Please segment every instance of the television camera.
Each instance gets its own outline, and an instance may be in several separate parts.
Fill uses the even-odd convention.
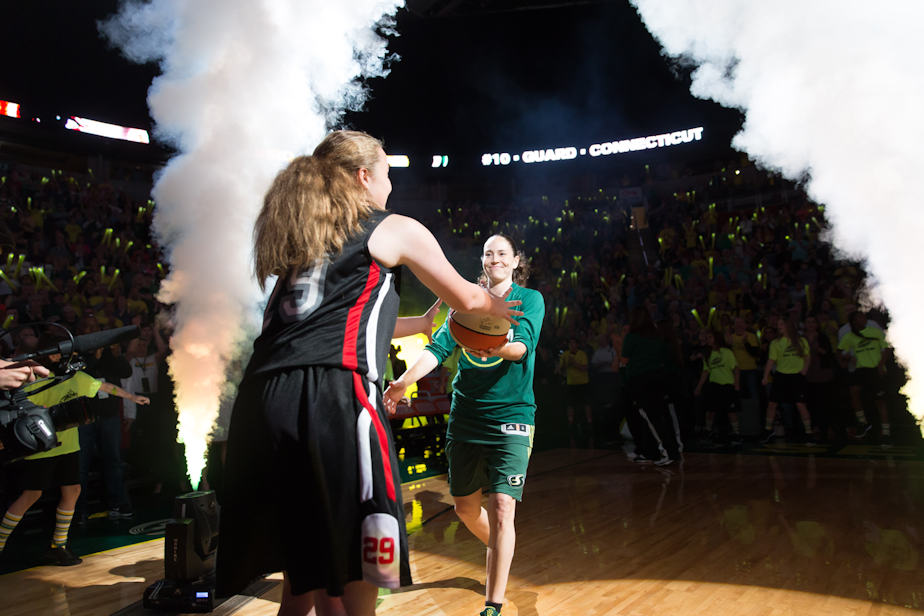
[[[53,376],[38,380],[13,390],[0,392],[0,464],[11,462],[33,454],[47,451],[58,446],[57,432],[94,422],[96,417],[82,405],[61,404],[48,408],[38,406],[30,402],[28,397],[54,387],[70,378],[85,365],[80,356],[108,346],[137,338],[141,332],[137,326],[130,326],[74,337],[66,328],[54,323],[37,324],[62,329],[61,341],[38,350],[3,359],[13,363],[44,359],[54,355],[60,355],[62,359],[53,365]],[[0,340],[10,333],[4,332]]]

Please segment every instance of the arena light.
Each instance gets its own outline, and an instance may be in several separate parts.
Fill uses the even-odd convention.
[[[395,167],[406,168],[410,166],[409,157],[405,155],[388,155],[387,158],[389,167]]]
[[[449,157],[446,155],[433,155],[432,160],[431,167],[433,168],[448,167]]]
[[[65,128],[81,132],[109,138],[147,144],[150,142],[148,132],[142,129],[125,127],[121,126],[73,116],[70,116],[65,123]]]
[[[705,128],[698,127],[689,129],[644,137],[597,143],[582,148],[564,147],[523,151],[522,154],[498,153],[489,153],[482,155],[481,163],[485,166],[505,166],[515,162],[534,163],[568,160],[587,155],[594,157],[680,145],[701,140]]]
[[[20,105],[16,103],[7,101],[0,100],[0,116],[5,116],[15,118],[20,118]]]

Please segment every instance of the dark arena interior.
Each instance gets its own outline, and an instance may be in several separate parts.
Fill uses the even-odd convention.
[[[531,271],[526,287],[541,294],[545,312],[530,356],[535,404],[527,473],[506,478],[524,491],[516,516],[518,541],[500,611],[507,615],[886,616],[924,611],[924,441],[913,395],[914,345],[898,337],[917,334],[905,295],[918,281],[887,276],[878,253],[915,237],[886,189],[863,216],[821,196],[855,192],[883,177],[909,192],[888,166],[845,165],[811,152],[808,166],[787,165],[741,136],[768,113],[752,104],[717,101],[696,88],[702,58],[665,51],[651,0],[411,0],[372,7],[394,19],[360,24],[387,45],[387,53],[352,56],[385,64],[387,74],[351,75],[360,98],[333,101],[316,89],[297,114],[285,118],[271,96],[234,98],[263,84],[248,62],[197,88],[216,88],[216,98],[169,99],[187,77],[171,81],[179,55],[128,59],[129,44],[105,24],[132,2],[21,0],[0,7],[0,243],[0,373],[20,370],[27,355],[59,376],[91,377],[42,416],[42,398],[24,398],[29,386],[0,375],[0,614],[104,615],[199,611],[247,615],[285,613],[283,573],[274,571],[231,598],[215,595],[213,568],[222,557],[221,513],[232,406],[269,301],[255,286],[250,240],[264,192],[289,159],[312,151],[328,129],[357,129],[382,140],[390,162],[388,210],[418,220],[436,239],[450,264],[469,282],[483,274],[485,242],[501,233],[515,240]],[[461,348],[416,383],[387,418],[400,479],[413,584],[379,589],[374,613],[459,616],[492,613],[483,544],[461,518],[448,482],[447,431],[460,364],[491,363]],[[393,268],[401,318],[423,315],[437,298],[407,266]],[[46,416],[52,417],[72,465],[37,477],[53,457],[27,460],[26,433],[40,439]],[[425,332],[394,340],[378,383],[383,389],[413,367],[428,343]],[[234,1],[195,39],[205,47],[236,11],[256,23],[264,2]],[[201,439],[182,430],[193,391],[206,392],[211,410]],[[327,15],[324,2],[286,2],[294,20]],[[749,56],[744,51],[723,78],[744,77]],[[659,362],[643,395],[638,365]],[[200,470],[186,459],[197,439],[206,453]],[[659,359],[641,355],[639,337],[661,349]],[[287,133],[313,135],[311,143],[282,143]],[[869,243],[840,245],[858,227]],[[237,73],[253,79],[238,90],[225,86]],[[265,497],[266,484],[253,483],[254,502]],[[303,114],[323,128],[302,131]],[[368,12],[374,1],[344,0]],[[290,55],[315,52],[294,42]],[[828,115],[857,113],[847,104]],[[805,352],[787,343],[804,337]],[[448,319],[444,304],[433,325]]]

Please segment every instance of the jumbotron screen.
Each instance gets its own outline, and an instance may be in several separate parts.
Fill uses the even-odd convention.
[[[142,129],[125,127],[121,126],[73,116],[70,116],[65,123],[65,128],[104,137],[129,141],[146,144],[150,143],[148,132]]]
[[[20,118],[20,107],[17,103],[1,100],[0,101],[0,116],[5,116],[15,118]]]

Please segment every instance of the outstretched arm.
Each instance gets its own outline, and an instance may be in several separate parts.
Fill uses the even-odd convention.
[[[147,405],[151,401],[146,397],[130,393],[118,386],[104,381],[100,387],[100,391],[123,398],[127,399],[137,404]]]
[[[427,336],[432,342],[432,333],[435,326],[435,319],[441,307],[442,300],[438,299],[424,315],[416,317],[398,317],[393,338],[396,339],[421,333]]]
[[[506,302],[506,294],[503,298],[495,296],[476,284],[466,281],[447,260],[440,246],[430,231],[416,220],[398,215],[391,215],[381,222],[373,232],[368,241],[369,252],[377,261],[388,267],[406,264],[420,281],[450,306],[461,313],[487,314],[508,320],[517,325],[515,318],[523,313],[514,308],[519,305],[519,301]]]

